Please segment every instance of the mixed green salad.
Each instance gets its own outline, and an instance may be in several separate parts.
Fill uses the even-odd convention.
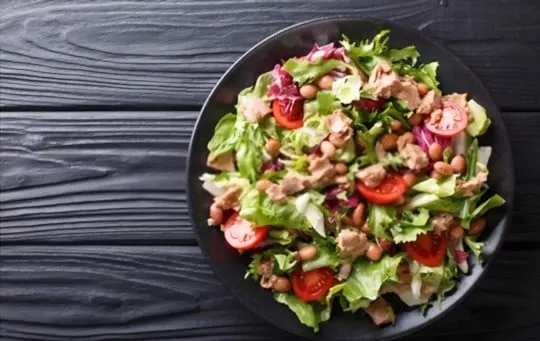
[[[286,305],[298,316],[299,321],[317,331],[320,323],[330,319],[332,308],[339,306],[351,314],[361,310],[368,314],[376,325],[392,324],[395,318],[392,307],[384,297],[395,293],[405,304],[426,310],[433,301],[441,301],[456,285],[461,274],[466,274],[473,259],[479,264],[484,243],[477,240],[486,227],[485,212],[506,202],[499,195],[487,196],[488,162],[492,147],[479,146],[477,137],[485,133],[491,124],[484,108],[464,93],[442,94],[437,77],[438,62],[419,64],[416,46],[394,49],[387,46],[390,31],[382,31],[371,40],[351,42],[345,35],[339,44],[315,45],[308,55],[290,58],[259,77],[254,85],[239,92],[235,113],[229,113],[221,118],[208,145],[208,166],[220,172],[202,174],[203,187],[214,196],[207,224],[220,227],[226,242],[237,252],[246,253],[252,258],[245,275],[272,292],[276,301]]]

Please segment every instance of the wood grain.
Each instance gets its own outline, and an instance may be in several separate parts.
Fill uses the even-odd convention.
[[[1,335],[7,339],[63,341],[77,338],[89,341],[126,339],[133,340],[170,340],[185,339],[203,341],[291,339],[289,335],[266,324],[238,304],[219,283],[196,247],[130,247],[11,246],[2,248],[2,286],[0,294]],[[536,307],[530,302],[539,302],[540,296],[537,290],[528,290],[540,286],[540,273],[531,271],[540,261],[540,252],[503,250],[478,288],[460,306],[429,328],[403,340],[430,340],[453,341],[457,338],[472,337],[478,340],[523,341],[528,340],[527,335],[538,335],[540,328]],[[527,290],[528,296],[521,295],[521,290]],[[496,310],[498,314],[490,314],[488,310]]]
[[[197,114],[192,112],[4,112],[0,121],[0,146],[1,168],[0,185],[3,191],[0,197],[2,226],[1,236],[4,243],[145,244],[194,245],[194,239],[188,214],[185,189],[185,170],[188,142]],[[540,154],[537,147],[540,113],[515,113],[504,114],[512,144],[517,172],[517,196],[514,222],[508,240],[515,242],[540,242],[537,225],[540,218],[537,204],[540,200],[540,177],[538,173]]]
[[[368,16],[393,20],[419,30],[444,43],[477,73],[499,105],[509,111],[540,110],[538,87],[534,86],[540,78],[540,26],[537,16],[540,4],[537,0],[501,1],[478,0],[474,1],[419,0],[409,1],[381,0],[357,1],[353,0],[269,1],[204,0],[198,1],[112,1],[107,0],[66,2],[62,0],[44,1],[6,1],[0,3],[1,77],[0,106],[145,105],[149,108],[160,106],[187,108],[200,105],[221,74],[244,52],[261,39],[293,23],[324,16],[343,15]]]

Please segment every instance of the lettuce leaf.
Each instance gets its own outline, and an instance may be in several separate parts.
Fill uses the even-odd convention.
[[[346,35],[342,35],[343,39],[339,42],[346,50],[351,59],[355,62],[357,66],[361,68],[366,74],[370,74],[374,67],[387,50],[387,44],[390,32],[389,30],[382,30],[371,40],[367,39],[358,43],[351,43]]]
[[[273,229],[269,231],[267,239],[266,239],[268,242],[283,245],[288,245],[292,243],[294,239],[293,235],[288,231],[286,230],[281,230]]]
[[[372,301],[378,298],[380,289],[385,281],[397,281],[397,268],[403,256],[402,253],[394,256],[385,255],[379,262],[373,262],[362,259],[358,261],[354,264],[352,273],[346,281],[342,289],[342,293],[349,303],[359,302],[361,300],[367,300]]]
[[[464,242],[473,253],[475,256],[477,264],[481,264],[482,262],[482,251],[486,244],[486,242],[476,242],[476,237],[469,236],[465,236],[464,238]]]
[[[219,196],[225,192],[227,188],[234,187],[239,187],[243,189],[249,188],[250,184],[249,180],[243,177],[237,172],[223,172],[219,174],[214,174],[204,173],[199,179],[203,182],[202,187],[211,194],[215,197]]]
[[[297,316],[300,322],[305,325],[311,328],[316,332],[318,332],[320,319],[317,315],[314,308],[312,304],[302,301],[293,294],[287,293],[274,293],[274,299],[279,303],[287,305]]]
[[[390,49],[388,52],[388,56],[389,60],[393,63],[404,61],[408,62],[412,65],[416,64],[417,59],[420,55],[415,46],[411,45],[405,47],[401,49]]]
[[[425,84],[431,89],[438,90],[439,82],[437,79],[437,70],[439,66],[439,62],[432,62],[427,64],[416,67],[404,63],[400,64],[394,64],[393,66],[400,75],[408,75],[413,77],[417,81],[421,82]]]
[[[294,269],[297,263],[296,257],[296,253],[291,251],[287,249],[285,249],[275,253],[274,252],[273,257],[275,261],[274,264],[274,273],[279,274],[290,274]]]
[[[302,263],[302,270],[306,272],[315,269],[323,267],[330,267],[335,270],[337,269],[341,262],[336,249],[335,244],[326,239],[320,238],[315,238],[315,243],[318,250],[316,258],[312,260]]]
[[[257,253],[252,255],[252,259],[248,266],[247,270],[244,277],[246,279],[251,276],[254,280],[259,280],[260,276],[259,272],[259,268],[261,263],[262,258],[262,254],[261,253]]]
[[[214,129],[214,134],[208,144],[207,147],[210,152],[209,158],[212,160],[218,156],[234,150],[238,140],[240,136],[237,131],[236,127],[237,115],[232,113],[228,113],[220,119]]]
[[[335,158],[337,161],[347,163],[351,162],[355,157],[356,155],[356,150],[355,143],[352,138],[345,147],[346,148],[341,148],[337,150]]]
[[[387,231],[392,225],[395,221],[396,217],[396,209],[392,206],[383,206],[372,204],[369,207],[369,212],[367,220],[367,225],[371,228],[372,234],[379,238],[386,239],[388,236]]]
[[[300,213],[293,204],[288,203],[280,204],[274,202],[264,193],[252,187],[242,195],[240,215],[258,226],[279,226],[302,230],[309,230],[311,226],[303,214]]]
[[[473,219],[480,216],[484,215],[488,210],[501,206],[505,204],[505,200],[500,196],[497,194],[495,194],[480,205],[473,211],[472,216]]]
[[[466,157],[466,164],[468,165],[465,177],[466,180],[469,180],[475,177],[477,173],[477,169],[476,167],[472,167],[471,165],[475,165],[477,164],[478,154],[478,140],[474,139],[469,147],[468,146]]]
[[[347,69],[351,67],[344,62],[334,59],[329,59],[325,60],[319,59],[314,61],[302,60],[294,58],[291,58],[284,63],[283,68],[293,77],[294,81],[302,85],[305,83],[310,82],[326,74],[335,69]]]
[[[496,194],[492,196],[477,207],[477,203],[486,191],[485,190],[469,198],[462,204],[461,209],[458,216],[462,219],[461,223],[464,228],[468,228],[472,220],[485,214],[489,210],[493,208],[499,207],[505,204],[505,200],[500,196]]]
[[[456,214],[461,210],[462,200],[455,198],[451,197],[443,198],[439,198],[437,195],[425,193],[420,193],[411,198],[411,199],[405,208],[408,209],[420,208],[422,207],[433,211],[446,212]]]
[[[401,243],[410,242],[416,240],[418,235],[426,233],[432,229],[432,225],[430,219],[429,211],[425,208],[421,208],[416,211],[408,210],[404,211],[400,220],[396,221],[391,228],[391,232],[395,243]]]
[[[363,154],[359,159],[360,163],[360,166],[366,166],[372,164],[374,164],[378,162],[377,156],[375,150],[375,145],[377,138],[380,134],[384,132],[383,126],[381,122],[376,122],[369,130],[364,128],[360,131],[357,131],[357,138],[361,140],[365,146]]]
[[[306,114],[306,116],[316,115],[320,115],[324,116],[330,114],[333,110],[341,107],[340,101],[335,97],[333,93],[325,91],[318,91],[315,99],[308,101],[304,101],[304,111]]]
[[[264,147],[268,139],[263,130],[259,129],[257,125],[249,124],[245,128],[243,133],[236,145],[236,160],[240,174],[253,182],[257,180],[261,166],[263,162],[264,152]]]
[[[332,85],[332,93],[341,103],[345,104],[349,104],[352,102],[360,99],[360,90],[362,85],[362,81],[359,76],[353,75],[349,75],[342,78],[335,80]]]
[[[411,189],[419,192],[428,193],[436,195],[441,198],[447,197],[451,196],[455,194],[456,182],[458,175],[454,174],[445,178],[440,181],[432,178],[422,181],[414,185]]]

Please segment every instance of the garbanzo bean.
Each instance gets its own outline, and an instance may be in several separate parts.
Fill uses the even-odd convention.
[[[269,139],[266,144],[265,147],[266,152],[267,152],[270,156],[275,157],[280,154],[279,153],[280,145],[280,141],[275,139]]]
[[[330,75],[325,75],[318,79],[317,84],[318,87],[323,90],[330,90],[332,89],[333,79]]]
[[[306,99],[312,99],[316,97],[318,90],[318,88],[314,85],[310,84],[306,84],[302,86],[301,86],[299,90],[301,96]]]

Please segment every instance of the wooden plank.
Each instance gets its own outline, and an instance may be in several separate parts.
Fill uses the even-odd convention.
[[[172,340],[185,338],[196,341],[225,340],[264,340],[289,339],[289,335],[263,322],[237,303],[218,281],[196,247],[77,247],[65,246],[9,247],[1,249],[3,261],[1,265],[2,287],[0,294],[1,336],[15,340],[45,340],[58,341],[75,339],[96,340]],[[535,306],[531,302],[540,298],[537,288],[540,284],[540,273],[531,271],[540,261],[540,251],[523,251],[503,250],[484,279],[465,302],[431,327],[403,340],[430,340],[453,341],[461,337],[474,337],[479,340],[526,341],[540,332]]]
[[[185,189],[185,170],[188,144],[197,113],[190,112],[14,112],[3,113],[0,122],[1,192],[0,197],[2,226],[1,235],[4,243],[58,243],[167,244],[194,245],[194,239],[189,218]],[[514,242],[540,242],[537,226],[540,217],[537,205],[540,200],[540,176],[535,170],[540,168],[540,153],[537,146],[540,142],[537,132],[540,128],[540,113],[505,113],[504,117],[513,147],[517,177],[517,196],[513,226],[507,240]]]
[[[414,27],[443,42],[469,65],[485,83],[498,104],[508,111],[540,109],[536,84],[540,76],[540,67],[537,62],[540,51],[540,26],[535,15],[540,6],[537,0],[525,0],[497,3],[486,0],[469,1],[423,0],[408,1],[382,0],[357,1],[353,0],[272,1],[264,0],[247,1],[225,0],[179,1],[109,1],[105,0],[68,2],[61,0],[28,2],[13,0],[0,3],[0,26],[2,87],[0,94],[0,105],[6,107],[27,106],[114,105],[183,106],[200,105],[221,74],[244,52],[261,39],[291,24],[324,16],[341,15],[368,16],[393,20],[410,27]]]

